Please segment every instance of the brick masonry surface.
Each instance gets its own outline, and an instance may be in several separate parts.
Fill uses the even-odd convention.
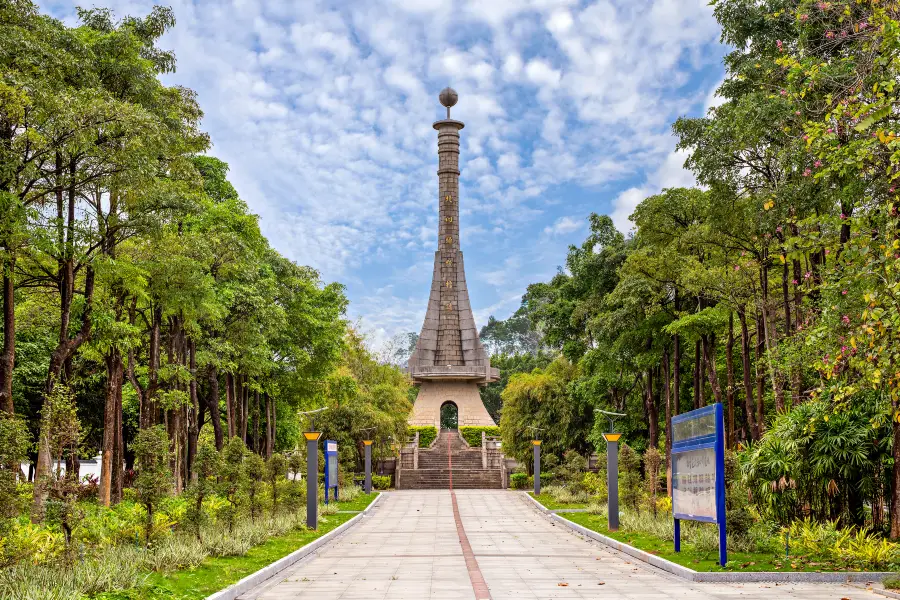
[[[463,381],[427,381],[422,383],[409,421],[410,425],[433,425],[440,428],[440,407],[444,402],[451,401],[458,407],[458,426],[487,426],[495,424],[484,406],[479,393],[479,389],[476,383]]]

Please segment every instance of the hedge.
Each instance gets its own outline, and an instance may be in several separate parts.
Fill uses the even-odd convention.
[[[471,447],[481,447],[481,442],[482,438],[481,433],[484,432],[489,437],[496,437],[500,436],[500,428],[497,426],[464,426],[459,428],[459,431],[462,436]]]
[[[437,428],[433,426],[408,426],[408,435],[413,438],[418,431],[419,435],[419,447],[424,448],[429,447],[437,437]]]

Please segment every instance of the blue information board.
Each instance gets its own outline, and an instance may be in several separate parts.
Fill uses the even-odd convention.
[[[329,503],[329,490],[333,488],[333,497],[336,502],[338,499],[338,469],[337,442],[332,440],[325,440],[325,471],[324,476],[325,498],[325,504]]]
[[[723,410],[720,402],[672,418],[672,496],[675,536],[675,551],[680,552],[680,520],[684,519],[714,523],[719,526],[719,562],[723,567],[727,561],[727,547],[725,502],[724,429]]]

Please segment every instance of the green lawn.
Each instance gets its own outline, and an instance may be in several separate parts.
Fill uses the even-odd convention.
[[[577,524],[644,551],[697,571],[779,571],[783,572],[800,571],[841,571],[845,568],[831,564],[825,559],[808,556],[791,556],[789,561],[785,561],[783,555],[729,552],[727,565],[724,569],[717,564],[718,551],[702,552],[683,542],[681,553],[675,553],[672,542],[644,534],[624,531],[608,532],[606,516],[583,513],[570,513],[561,516]]]
[[[379,494],[379,492],[374,491],[370,494],[360,494],[357,498],[350,502],[345,502],[339,501],[338,503],[339,510],[344,511],[363,511]]]
[[[207,558],[198,568],[164,574],[152,572],[142,588],[119,592],[102,594],[98,599],[107,600],[200,600],[228,586],[305,545],[353,518],[355,514],[344,513],[326,517],[320,522],[318,531],[293,531],[283,536],[271,538],[266,542],[249,550],[246,555],[220,558]],[[342,510],[363,510],[378,494],[367,495],[363,494],[353,502],[340,504]]]
[[[585,508],[588,506],[583,503],[576,503],[566,504],[555,501],[550,495],[543,493],[539,495],[536,495],[532,492],[527,492],[531,497],[535,499],[548,509],[552,510],[563,509],[570,509]]]

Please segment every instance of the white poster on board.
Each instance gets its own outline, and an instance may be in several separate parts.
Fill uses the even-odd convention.
[[[716,508],[716,471],[715,448],[702,449],[672,454],[673,470],[673,512],[676,514],[715,519],[717,515]]]

